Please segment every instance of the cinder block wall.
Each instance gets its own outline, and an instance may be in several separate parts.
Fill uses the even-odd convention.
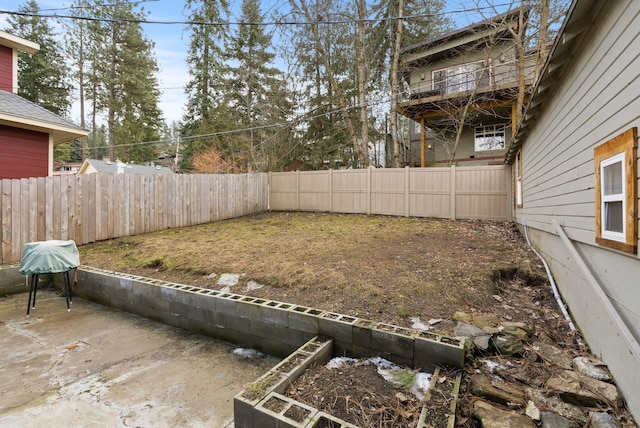
[[[357,357],[381,356],[395,363],[430,371],[438,364],[461,368],[464,363],[464,342],[460,339],[443,336],[287,303],[268,300],[141,277],[98,269],[83,267],[78,270],[75,294],[80,297],[168,324],[282,357],[286,357],[316,335],[333,337],[336,354]],[[62,275],[56,275],[52,277],[58,286],[62,286]]]

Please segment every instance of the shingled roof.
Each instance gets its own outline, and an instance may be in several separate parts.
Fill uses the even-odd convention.
[[[36,104],[29,101],[22,97],[10,92],[0,90],[0,124],[14,127],[34,130],[42,132],[52,132],[54,143],[59,143],[86,135],[88,131],[68,120]]]
[[[118,162],[109,162],[93,159],[86,159],[79,171],[79,173],[109,173],[114,174],[118,173]],[[172,170],[166,167],[141,165],[128,163],[126,164],[120,164],[124,167],[121,169],[122,173],[129,174],[151,175],[156,174],[173,174]]]

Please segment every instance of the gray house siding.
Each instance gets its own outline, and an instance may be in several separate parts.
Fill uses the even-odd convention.
[[[523,207],[515,210],[514,217],[519,224],[526,225],[533,244],[547,260],[563,297],[592,350],[608,364],[636,419],[640,418],[640,359],[638,344],[640,336],[640,257],[596,245],[594,148],[632,127],[640,127],[640,4],[635,0],[613,1],[581,1],[581,8],[589,2],[592,25],[587,28],[583,38],[572,51],[571,57],[536,121],[531,126],[522,147]],[[564,230],[600,287],[602,293],[591,285],[588,278],[561,239],[554,221]],[[632,337],[624,337],[627,330]]]

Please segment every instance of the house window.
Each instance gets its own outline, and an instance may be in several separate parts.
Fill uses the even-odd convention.
[[[638,220],[637,207],[637,128],[632,128],[601,145],[595,148],[594,153],[596,184],[596,242],[601,245],[636,254],[637,250],[637,224]]]
[[[432,80],[434,90],[439,90],[444,94],[468,91],[478,88],[487,87],[491,85],[492,71],[488,62],[484,61],[477,62],[467,63],[433,71]]]
[[[487,126],[475,127],[475,151],[500,150],[505,148],[505,130],[504,125],[491,125]]]

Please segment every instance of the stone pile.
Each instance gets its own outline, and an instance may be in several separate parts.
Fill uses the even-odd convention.
[[[637,426],[625,408],[623,399],[605,365],[589,353],[577,348],[573,349],[556,344],[546,333],[534,334],[531,326],[521,322],[506,322],[491,314],[469,315],[458,311],[453,317],[457,323],[454,335],[467,338],[467,343],[472,362],[466,376],[467,407],[462,413],[485,428],[535,427],[552,428],[629,428]]]

